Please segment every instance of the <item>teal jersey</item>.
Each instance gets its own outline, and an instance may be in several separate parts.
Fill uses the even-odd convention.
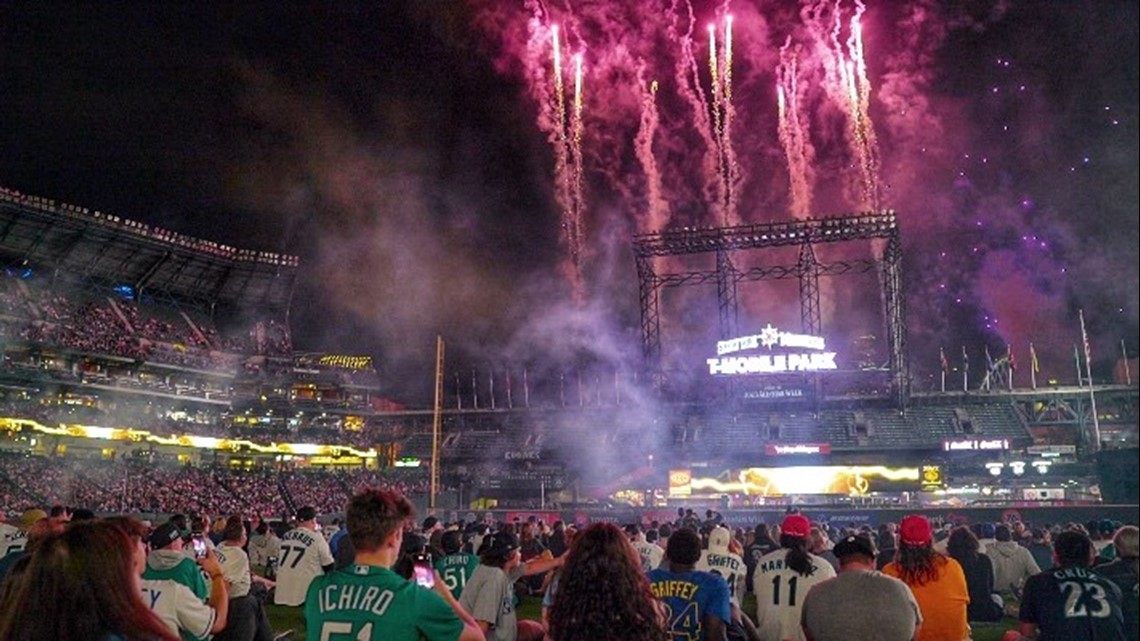
[[[308,589],[304,606],[308,641],[443,641],[455,641],[464,630],[465,624],[443,598],[432,590],[416,585],[387,568],[354,564],[340,570],[315,578]]]
[[[477,556],[462,551],[458,553],[442,557],[435,561],[434,566],[441,576],[454,598],[459,598],[466,584],[480,563]]]
[[[209,586],[200,567],[191,558],[187,557],[169,569],[157,569],[148,563],[142,578],[146,580],[162,581],[167,580],[181,584],[190,589],[193,594],[204,601],[209,598]]]

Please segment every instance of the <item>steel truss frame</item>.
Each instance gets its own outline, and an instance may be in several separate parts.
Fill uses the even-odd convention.
[[[661,292],[663,288],[716,283],[720,339],[730,339],[736,334],[738,317],[737,287],[740,282],[787,279],[799,279],[802,332],[818,335],[822,329],[819,277],[877,272],[884,312],[893,398],[900,408],[910,399],[904,300],[902,289],[902,251],[896,215],[893,210],[788,222],[764,223],[718,228],[688,228],[638,235],[633,238],[633,250],[639,282],[639,301],[641,312],[642,351],[645,372],[659,387],[663,382],[661,355]],[[740,271],[734,264],[731,255],[738,252],[788,246],[800,247],[797,264],[756,267]],[[871,245],[879,255],[869,260],[840,261],[825,264],[816,261],[815,246],[861,240],[881,241]],[[708,253],[716,254],[716,270],[657,274],[655,258]]]

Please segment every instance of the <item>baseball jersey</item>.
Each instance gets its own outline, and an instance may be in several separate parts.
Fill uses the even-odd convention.
[[[461,605],[478,621],[486,622],[491,626],[486,635],[487,641],[517,641],[517,600],[513,586],[515,577],[496,567],[480,564],[468,580],[460,599]],[[521,566],[512,572],[517,575],[521,570]]]
[[[1037,624],[1039,632],[1038,641],[1097,641],[1125,639],[1121,591],[1116,584],[1087,568],[1072,567],[1043,572],[1029,578],[1025,583],[1019,614],[1020,621]]]
[[[215,554],[223,573],[225,580],[229,585],[228,598],[242,597],[249,594],[251,586],[251,574],[250,565],[247,553],[240,547],[225,544],[215,547]]]
[[[0,523],[0,557],[23,550],[26,544],[27,540],[26,534],[20,529],[7,523]]]
[[[724,578],[728,586],[730,596],[732,603],[738,606],[746,590],[745,581],[747,570],[743,560],[739,555],[729,552],[721,552],[704,550],[696,566],[696,570],[707,571],[720,576]]]
[[[298,606],[303,605],[310,583],[316,578],[324,575],[324,566],[332,565],[334,561],[327,540],[318,532],[304,528],[295,528],[284,535],[281,540],[276,576],[275,603],[279,605]]]
[[[460,596],[465,586],[479,564],[479,560],[477,556],[462,551],[457,553],[441,557],[435,561],[434,566],[439,573],[448,589],[457,600]]]
[[[651,570],[658,568],[661,564],[664,554],[664,550],[656,544],[645,541],[633,541],[632,545],[639,555],[641,562],[642,570],[647,573]]]
[[[308,641],[325,641],[329,639],[350,639],[354,641],[456,641],[466,626],[454,610],[435,591],[420,586],[383,567],[354,564],[346,568],[313,579],[308,589],[304,608]]]
[[[648,578],[652,592],[666,607],[672,638],[697,641],[704,638],[704,617],[711,615],[721,619],[727,627],[731,620],[731,606],[727,584],[723,578],[708,572],[698,571],[675,573],[663,568],[656,568],[649,572]]]
[[[170,630],[188,641],[195,641],[207,639],[215,622],[216,612],[187,586],[170,579],[157,580],[144,578],[141,582],[142,599],[166,626]]]
[[[778,641],[804,641],[805,637],[801,625],[801,619],[803,600],[813,586],[837,575],[833,567],[825,560],[809,554],[814,571],[807,575],[802,575],[785,565],[788,549],[779,549],[760,558],[754,571],[753,586],[757,604],[756,616],[758,629],[762,638]]]

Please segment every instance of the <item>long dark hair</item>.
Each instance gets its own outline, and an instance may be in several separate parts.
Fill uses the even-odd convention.
[[[787,549],[785,557],[785,565],[802,576],[811,576],[816,569],[807,548],[808,544],[807,538],[781,534],[780,539],[781,547]]]
[[[940,567],[946,564],[947,557],[935,551],[929,543],[919,546],[912,546],[904,542],[899,545],[895,560],[900,570],[900,578],[909,585],[918,586],[937,580],[940,572]]]
[[[667,630],[658,610],[658,602],[650,590],[649,582],[642,571],[638,555],[621,529],[610,523],[594,523],[574,537],[560,575],[559,585],[549,612],[549,638],[553,641],[576,641],[582,639],[593,641],[659,641],[667,636]]]
[[[118,524],[95,520],[73,523],[62,533],[46,540],[31,553],[17,585],[6,591],[4,603],[0,603],[0,638],[4,641],[79,641],[117,635],[129,641],[180,641],[142,601],[134,573],[135,543]]]

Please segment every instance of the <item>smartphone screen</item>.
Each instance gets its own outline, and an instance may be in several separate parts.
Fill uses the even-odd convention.
[[[202,558],[206,556],[207,552],[207,546],[205,540],[199,536],[195,536],[191,539],[193,547],[195,558]]]
[[[414,559],[413,574],[415,582],[423,587],[432,588],[434,585],[434,571],[431,560],[431,554],[419,554]]]

